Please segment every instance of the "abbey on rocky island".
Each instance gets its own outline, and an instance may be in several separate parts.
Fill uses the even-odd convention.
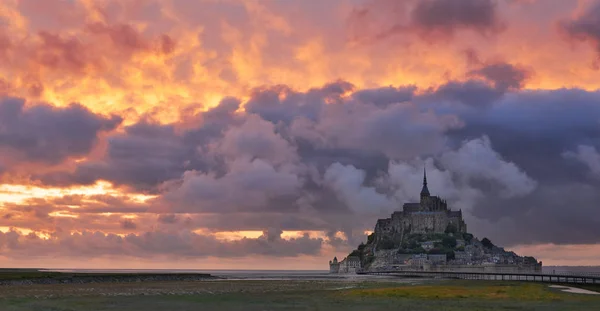
[[[393,269],[403,269],[433,271],[496,272],[534,272],[541,271],[542,264],[533,257],[523,257],[493,244],[489,239],[485,238],[481,241],[468,232],[461,210],[455,211],[449,209],[446,201],[436,196],[431,196],[427,184],[426,172],[424,170],[423,185],[418,203],[404,203],[402,211],[395,211],[390,218],[378,220],[372,234],[368,236],[366,244],[362,243],[345,258],[339,262],[336,258],[329,262],[330,273],[355,273],[359,271],[373,271]]]

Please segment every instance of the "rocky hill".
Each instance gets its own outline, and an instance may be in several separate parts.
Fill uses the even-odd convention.
[[[399,243],[395,243],[391,237],[384,237],[376,243],[375,233],[369,235],[367,243],[362,243],[347,256],[350,257],[359,257],[362,270],[377,270],[401,265],[419,267],[427,263],[433,264],[456,265],[534,265],[538,263],[534,257],[520,256],[495,245],[487,238],[480,240],[469,233],[449,233],[415,234],[408,235]],[[445,255],[445,260],[440,256],[428,256],[431,255]],[[438,258],[436,262],[430,258]]]

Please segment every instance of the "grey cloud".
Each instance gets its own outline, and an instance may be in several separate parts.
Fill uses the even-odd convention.
[[[579,145],[576,152],[572,151],[567,151],[562,154],[565,158],[577,160],[588,167],[591,173],[596,175],[600,178],[600,154],[594,146]]]
[[[108,138],[107,152],[103,161],[87,161],[78,165],[73,173],[67,172],[55,172],[36,177],[48,184],[68,185],[73,183],[82,184],[90,184],[100,179],[109,180],[117,185],[126,184],[139,189],[150,189],[155,185],[163,181],[179,177],[185,169],[185,161],[191,158],[194,152],[182,144],[182,139],[175,134],[173,127],[154,124],[136,124],[125,129],[125,133],[114,135]]]
[[[464,110],[459,115],[466,125],[465,127],[452,129],[448,132],[449,145],[458,146],[463,140],[477,138],[485,135],[489,137],[496,151],[506,159],[524,168],[533,179],[551,182],[581,181],[586,180],[583,168],[569,165],[562,156],[563,152],[576,149],[578,145],[600,146],[600,108],[597,104],[600,99],[600,93],[573,89],[563,89],[552,91],[533,91],[513,92],[506,95],[485,110]]]
[[[205,148],[214,140],[220,138],[228,127],[241,122],[235,113],[239,106],[239,100],[231,98],[224,98],[218,106],[198,115],[193,116],[179,124],[164,125],[145,120],[133,125],[126,127],[124,133],[112,135],[108,137],[107,153],[101,161],[88,161],[78,164],[74,172],[59,171],[33,176],[47,184],[61,185],[80,184],[91,184],[100,179],[108,180],[118,185],[126,185],[139,190],[157,192],[156,186],[164,182],[180,177],[187,170],[206,170],[209,165],[216,166],[214,162],[201,154],[200,149]]]
[[[450,81],[433,90],[418,97],[415,101],[434,101],[456,103],[465,105],[471,107],[485,107],[490,105],[504,96],[505,90],[490,86],[482,81],[472,80],[468,80],[464,82]]]
[[[262,119],[256,115],[250,115],[242,125],[228,129],[213,151],[217,154],[232,159],[240,157],[256,158],[265,159],[276,165],[292,161],[297,160],[297,156],[295,148],[275,131],[275,126],[271,123]]]
[[[497,1],[493,0],[425,0],[385,1],[369,1],[361,6],[357,6],[351,13],[349,17],[350,32],[353,40],[366,41],[380,40],[398,35],[405,36],[411,34],[415,34],[425,41],[447,40],[454,36],[457,31],[470,30],[486,37],[504,31],[504,24],[499,15]]]
[[[352,96],[359,101],[365,103],[371,103],[379,107],[384,108],[392,104],[398,103],[407,102],[411,100],[417,88],[414,86],[409,86],[396,88],[391,86],[389,87],[385,87],[373,89],[359,90],[355,91]]]
[[[178,220],[177,215],[173,214],[160,214],[158,217],[158,222],[165,224],[174,224],[178,222]]]
[[[325,149],[349,149],[360,150],[364,152],[379,153],[391,158],[409,158],[422,153],[437,153],[444,144],[443,139],[444,132],[450,129],[462,126],[460,120],[451,115],[438,115],[429,111],[422,111],[415,105],[411,103],[398,103],[382,109],[372,105],[361,103],[349,102],[343,105],[327,105],[318,123],[314,124],[312,131],[315,135],[322,137]],[[311,129],[304,132],[310,133]]]
[[[589,244],[598,242],[600,223],[596,206],[600,196],[597,191],[597,187],[589,184],[573,182],[574,183],[553,184],[543,183],[533,192],[529,196],[507,199],[499,199],[490,195],[473,210],[473,215],[479,219],[488,220],[487,224],[473,229],[477,230],[483,233],[495,231],[497,240],[506,245],[543,243],[568,244]]]
[[[120,222],[121,226],[123,229],[132,230],[137,229],[137,225],[133,220],[129,219],[125,219]]]
[[[25,100],[17,98],[5,98],[0,100],[0,125],[2,129],[0,133],[0,148],[5,148],[17,152],[19,160],[34,161],[55,164],[73,156],[83,156],[88,154],[98,139],[98,134],[103,131],[110,131],[114,129],[121,123],[122,119],[116,116],[109,118],[94,114],[79,104],[72,104],[65,108],[58,108],[43,104],[33,106],[25,108]]]
[[[492,189],[498,189],[499,196],[507,198],[526,195],[532,192],[537,187],[537,182],[533,180],[521,169],[513,163],[505,161],[500,154],[493,150],[489,137],[485,136],[484,137],[464,142],[458,150],[445,152],[441,155],[440,160],[444,167],[454,172],[460,172],[461,177],[470,181],[483,180],[493,182]]]
[[[246,238],[235,241],[225,241],[217,240],[214,236],[197,234],[188,231],[170,232],[161,231],[145,232],[138,235],[130,234],[123,237],[113,234],[107,234],[100,232],[85,231],[81,233],[55,233],[51,238],[46,240],[33,236],[25,236],[13,231],[0,234],[0,247],[5,251],[5,255],[15,258],[26,258],[33,255],[40,256],[68,256],[78,258],[98,257],[119,255],[142,258],[150,256],[164,256],[170,258],[215,257],[227,257],[231,258],[258,255],[263,256],[292,257],[302,255],[318,255],[324,240],[311,238],[307,235],[298,238],[282,239],[276,232],[266,231],[261,237],[254,239]]]
[[[364,187],[366,174],[363,170],[359,170],[352,166],[345,166],[338,163],[333,163],[326,171],[324,175],[324,186],[332,189],[338,198],[353,211],[358,211],[360,214],[371,213],[377,214],[378,211],[391,212],[398,203],[391,200],[384,194],[378,193],[374,187]]]
[[[593,163],[593,154],[591,149],[600,146],[600,108],[596,105],[600,98],[599,93],[580,90],[557,90],[553,91],[530,91],[509,93],[483,112],[466,112],[459,114],[467,126],[449,132],[450,146],[458,145],[460,141],[482,135],[488,136],[495,150],[505,160],[513,163],[524,171],[531,179],[536,181],[537,187],[531,192],[523,191],[524,195],[507,198],[491,191],[498,187],[493,185],[481,189],[484,196],[474,205],[472,212],[476,218],[488,221],[487,225],[470,228],[484,232],[495,226],[505,226],[512,233],[498,237],[505,243],[509,244],[545,242],[550,243],[587,243],[595,240],[590,236],[596,236],[594,220],[600,218],[593,207],[599,199],[593,189],[600,186],[598,179],[591,176],[589,165],[581,165],[580,161]],[[515,189],[528,190],[527,183],[511,182]],[[588,146],[581,150],[580,145]]]
[[[239,100],[228,98],[215,108],[176,124],[164,125],[142,122],[109,137],[107,153],[99,162],[82,162],[76,172],[101,164],[89,180],[100,178],[141,189],[152,188],[160,196],[145,206],[106,201],[89,207],[89,212],[138,210],[153,216],[154,221],[167,227],[174,222],[193,228],[207,228],[211,230],[260,230],[277,225],[275,230],[315,230],[344,233],[350,242],[363,239],[362,230],[371,229],[376,219],[386,216],[405,202],[417,200],[424,162],[428,168],[431,192],[447,199],[454,208],[462,208],[471,222],[474,233],[494,237],[491,228],[498,226],[511,229],[511,233],[495,239],[509,244],[541,242],[582,243],[576,225],[593,225],[590,219],[600,215],[591,207],[597,199],[590,189],[600,186],[600,180],[590,174],[594,158],[590,148],[600,149],[600,93],[580,90],[531,91],[510,87],[500,79],[496,85],[477,80],[450,82],[435,89],[415,90],[409,87],[358,90],[340,81],[304,92],[295,91],[283,86],[257,89],[241,113]],[[554,236],[548,228],[539,230],[547,233],[546,238],[533,231],[544,225],[558,224],[565,216],[573,221],[562,225],[560,237]],[[586,201],[578,197],[578,187],[585,193]],[[586,227],[585,232],[592,234],[594,229]]]
[[[286,86],[281,85],[273,87],[255,89],[251,97],[248,101],[245,107],[248,112],[260,115],[264,119],[276,123],[281,122],[288,123],[301,116],[314,121],[318,119],[326,102],[341,102],[342,100],[340,96],[354,88],[354,86],[344,81],[338,81],[333,83],[327,84],[321,88],[311,89],[305,93],[301,93],[293,90]]]
[[[481,68],[471,71],[470,75],[482,77],[494,83],[495,88],[499,90],[516,89],[521,89],[524,85],[525,81],[532,75],[530,71],[511,64],[499,62],[495,63],[487,64]]]
[[[169,191],[164,194],[164,202],[169,206],[173,206],[170,211],[203,213],[210,212],[222,212],[220,213],[251,211],[259,212],[269,208],[269,201],[281,197],[297,195],[302,187],[302,180],[293,167],[284,166],[278,169],[263,160],[258,159],[250,160],[241,159],[233,161],[230,165],[229,170],[225,175],[218,177],[211,173],[202,173],[189,171],[184,174],[182,182],[173,185]]]
[[[418,2],[411,15],[413,25],[423,32],[427,35],[434,33],[441,33],[445,35],[452,35],[454,31],[461,29],[470,29],[483,34],[495,33],[501,30],[502,26],[499,19],[496,1],[492,0],[423,0]]]

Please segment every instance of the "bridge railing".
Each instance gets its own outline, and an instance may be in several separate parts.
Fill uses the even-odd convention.
[[[419,273],[457,273],[480,274],[495,274],[530,275],[534,274],[543,275],[570,276],[593,277],[600,277],[600,272],[563,271],[479,271],[451,270],[452,269],[444,270],[430,270],[410,268],[405,268],[387,267],[385,268],[373,269],[369,270],[359,269],[356,270],[357,273],[366,273],[389,272],[387,273],[396,272]]]

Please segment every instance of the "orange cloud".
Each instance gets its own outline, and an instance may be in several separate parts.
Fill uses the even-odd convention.
[[[500,56],[540,72],[524,86],[532,88],[582,87],[591,90],[598,87],[591,64],[594,49],[570,49],[550,26],[563,16],[555,13],[526,20],[519,12],[527,6],[541,5],[529,3],[475,6],[508,21],[506,31],[485,40],[483,44],[476,44],[471,34],[460,31],[463,24],[457,24],[455,38],[443,49],[435,48],[435,43],[423,42],[409,32],[399,38],[364,44],[354,44],[343,39],[349,37],[351,29],[347,25],[351,10],[359,9],[345,6],[322,5],[330,19],[318,32],[307,22],[295,24],[297,17],[284,6],[269,2],[258,4],[227,2],[220,4],[205,2],[184,7],[180,2],[132,1],[76,1],[69,5],[62,1],[50,1],[44,15],[29,2],[7,1],[2,4],[7,26],[0,32],[1,54],[9,66],[1,69],[0,74],[14,82],[13,95],[40,97],[60,106],[76,100],[96,112],[123,112],[133,108],[130,121],[146,113],[154,114],[165,122],[180,119],[180,108],[193,105],[214,106],[220,97],[227,95],[246,97],[250,89],[257,86],[284,83],[302,91],[342,77],[359,87],[394,84],[416,84],[422,87],[438,85],[449,78],[464,79],[468,72],[462,52],[465,48],[476,48],[481,56],[488,59]],[[434,20],[435,7],[416,9],[416,14]],[[319,9],[296,4],[297,10],[306,16]],[[204,24],[187,17],[193,12],[207,16]],[[479,25],[479,21],[464,20],[464,25]],[[221,15],[206,15],[211,9],[220,10]],[[575,9],[573,5],[561,4],[566,9]]]

